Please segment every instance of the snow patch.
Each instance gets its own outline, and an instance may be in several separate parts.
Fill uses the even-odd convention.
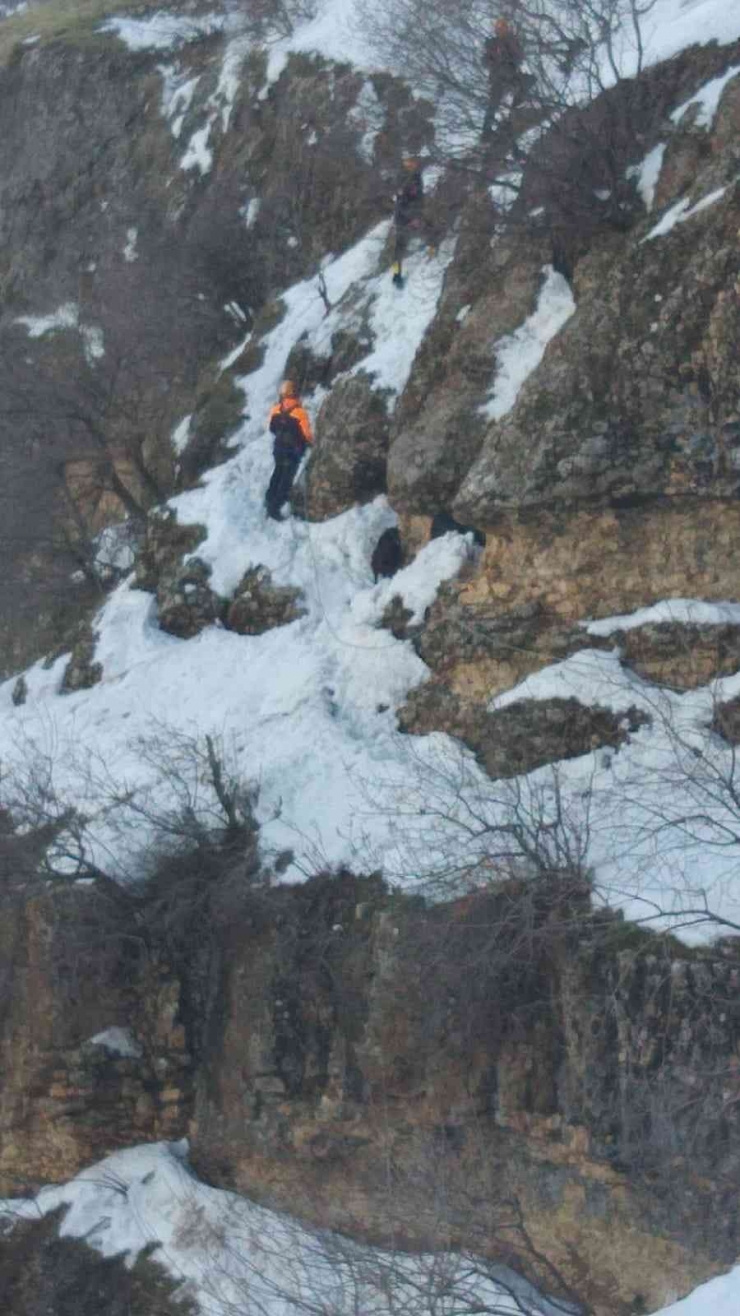
[[[524,700],[576,699],[583,704],[608,708],[615,712],[622,712],[630,705],[650,710],[653,692],[646,686],[648,693],[643,697],[643,683],[639,678],[623,669],[617,652],[584,649],[564,660],[533,673],[511,689],[496,696],[489,705],[489,711],[497,711]]]
[[[677,224],[685,222],[699,213],[717,203],[727,192],[729,187],[725,186],[712,192],[693,205],[688,198],[683,198],[670,207],[658,223],[641,241],[641,245],[670,233]]]
[[[79,306],[75,303],[65,303],[54,312],[47,316],[25,316],[16,318],[15,323],[23,325],[27,330],[29,337],[38,338],[55,331],[66,329],[77,329],[79,324]]]
[[[700,1286],[685,1298],[661,1309],[653,1316],[736,1316],[740,1309],[740,1267],[731,1271]]]
[[[694,122],[697,127],[711,128],[717,111],[722,94],[728,83],[740,73],[740,66],[735,65],[720,76],[711,80],[689,99],[683,103],[671,114],[671,118],[674,123],[679,125],[692,106],[698,106]]]
[[[159,11],[144,18],[135,18],[120,16],[111,18],[102,23],[99,30],[105,32],[113,32],[131,51],[176,49],[198,40],[202,37],[223,30],[227,21],[225,16],[217,13],[185,16]]]
[[[525,382],[539,365],[548,344],[575,312],[576,306],[570,286],[563,276],[548,265],[543,268],[545,278],[534,313],[513,333],[498,340],[494,345],[497,361],[497,369],[493,391],[481,411],[490,420],[500,420],[511,411]]]
[[[175,453],[179,456],[183,453],[188,444],[191,432],[192,413],[182,419],[172,432],[171,439],[171,443]]]
[[[14,322],[24,326],[30,338],[38,338],[50,333],[62,330],[75,330],[79,332],[83,345],[83,351],[88,364],[93,365],[105,355],[103,330],[98,327],[83,324],[80,320],[80,309],[78,305],[70,302],[62,305],[54,312],[46,316],[31,316],[17,317]]]
[[[359,146],[359,154],[369,164],[373,164],[375,143],[378,135],[385,123],[385,111],[371,81],[365,81],[355,104],[347,116],[348,121],[363,133]]]
[[[194,94],[200,81],[200,76],[192,77],[172,65],[159,65],[158,70],[163,80],[161,103],[161,112],[164,118],[168,120],[173,136],[179,138],[185,118],[191,106]]]
[[[251,340],[252,334],[250,330],[246,335],[219,363],[219,370],[221,373],[231,367],[239,358]]]
[[[648,214],[652,211],[657,184],[659,180],[666,147],[665,143],[660,143],[649,152],[640,165],[634,166],[628,171],[628,176],[635,179],[637,190],[642,199]]]
[[[433,602],[442,583],[458,574],[462,566],[470,557],[470,547],[465,537],[458,534],[448,534],[433,540],[422,549],[412,563],[391,578],[378,582],[372,591],[357,596],[350,607],[356,621],[370,625],[379,623],[387,606],[395,596],[400,597],[403,604],[410,612],[409,625],[422,622],[426,611]]]
[[[694,625],[740,625],[740,604],[729,602],[709,603],[692,599],[674,598],[638,610],[630,614],[583,623],[584,628],[588,634],[596,636],[608,636],[618,631],[626,631],[647,625],[670,622]]]
[[[261,199],[257,197],[252,197],[243,212],[246,226],[249,229],[254,226],[261,210],[262,203]]]
[[[95,565],[102,575],[111,574],[122,576],[134,567],[134,536],[131,524],[127,520],[118,524],[106,527],[99,533],[94,542],[95,552]]]
[[[223,1316],[224,1312],[260,1311],[265,1316],[279,1316],[308,1302],[319,1311],[349,1316],[355,1311],[390,1316],[396,1306],[387,1295],[415,1307],[419,1294],[439,1287],[439,1296],[456,1296],[458,1308],[516,1314],[522,1306],[496,1284],[496,1271],[482,1261],[472,1272],[468,1257],[438,1254],[389,1253],[327,1233],[313,1233],[286,1214],[271,1211],[243,1197],[199,1182],[188,1164],[186,1142],[138,1146],[112,1154],[65,1185],[44,1188],[35,1199],[0,1200],[0,1222],[40,1218],[64,1205],[69,1207],[60,1224],[61,1237],[81,1238],[104,1257],[124,1256],[131,1265],[141,1252],[154,1246],[156,1258],[197,1302],[204,1316]],[[501,1270],[501,1277],[511,1284],[512,1272]]]
[[[222,62],[217,87],[209,98],[208,105],[216,116],[221,115],[221,127],[223,134],[228,131],[233,108],[240,86],[242,66],[252,47],[251,37],[240,34],[228,43]]]
[[[141,1058],[142,1050],[130,1029],[117,1026],[112,1026],[97,1034],[89,1040],[90,1044],[101,1047],[122,1058]]]
[[[208,145],[211,128],[211,122],[209,122],[194,133],[180,162],[180,167],[185,171],[197,168],[203,177],[211,170],[213,162],[213,154]]]

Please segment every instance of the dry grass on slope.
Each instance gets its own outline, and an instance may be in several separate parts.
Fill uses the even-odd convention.
[[[0,22],[0,68],[6,66],[14,53],[25,44],[39,44],[62,38],[86,39],[94,35],[104,39],[107,34],[97,34],[96,29],[106,18],[118,15],[141,18],[159,11],[169,13],[182,12],[182,5],[164,0],[144,0],[129,6],[123,0],[48,0],[48,2],[34,4]]]

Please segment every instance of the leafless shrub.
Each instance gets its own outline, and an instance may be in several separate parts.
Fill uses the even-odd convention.
[[[150,733],[135,738],[130,745],[137,767],[137,785],[120,780],[100,756],[63,751],[52,735],[47,745],[27,737],[16,745],[12,763],[0,777],[0,805],[12,843],[10,852],[27,854],[26,874],[68,881],[87,878],[127,884],[158,870],[166,862],[194,856],[201,869],[216,860],[221,871],[226,863],[251,875],[256,863],[256,788],[242,780],[223,738],[213,734],[193,735],[155,723]],[[84,811],[71,802],[82,797],[86,803]]]

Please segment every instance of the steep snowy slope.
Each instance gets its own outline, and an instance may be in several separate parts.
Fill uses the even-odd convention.
[[[31,745],[52,762],[57,789],[70,802],[86,797],[86,811],[96,813],[88,781],[96,763],[128,787],[144,785],[148,776],[134,745],[157,722],[197,736],[209,731],[223,737],[234,768],[260,786],[265,845],[296,850],[296,876],[319,863],[354,862],[364,867],[385,859],[394,843],[388,820],[368,821],[367,782],[400,783],[406,775],[407,745],[395,730],[394,708],[424,675],[424,666],[409,647],[375,626],[392,594],[399,591],[419,615],[433,599],[439,581],[457,572],[471,550],[455,535],[436,542],[394,582],[373,586],[369,555],[381,531],[396,520],[383,499],[319,526],[290,519],[281,525],[265,520],[263,498],[272,467],[271,440],[264,422],[279,385],[287,351],[306,330],[319,344],[341,318],[337,312],[327,320],[315,285],[307,282],[286,294],[287,315],[267,339],[264,366],[244,381],[248,418],[238,436],[239,454],[205,478],[204,487],[173,500],[181,521],[205,524],[209,534],[198,553],[213,566],[213,586],[230,596],[248,566],[266,564],[278,582],[300,586],[309,604],[307,617],[258,637],[241,637],[216,627],[185,643],[158,630],[152,597],[121,584],[95,623],[104,681],[93,690],[59,699],[64,656],[48,671],[40,664],[27,674],[29,701],[17,710],[12,703],[13,682],[6,682],[1,693],[6,764],[26,760]],[[409,262],[410,283],[402,316],[391,281],[374,273],[384,232],[374,231],[355,249],[326,267],[327,286],[334,302],[358,279],[366,286],[377,346],[362,368],[376,369],[385,385],[396,393],[403,387],[417,345],[435,309],[445,266],[445,251],[432,262],[419,254]],[[91,826],[101,867],[112,863],[104,820]],[[116,872],[129,872],[131,856],[113,855]]]
[[[597,896],[652,924],[683,926],[690,937],[706,935],[701,912],[705,903],[721,918],[738,921],[737,846],[725,844],[731,799],[708,799],[711,774],[722,776],[733,750],[706,734],[714,705],[740,693],[740,676],[688,696],[657,692],[620,667],[618,653],[585,652],[537,675],[492,704],[494,709],[523,698],[571,697],[621,713],[634,706],[653,718],[618,754],[603,750],[538,772],[520,782],[491,784],[460,744],[441,735],[410,739],[397,732],[395,711],[427,671],[410,645],[377,626],[390,599],[398,593],[419,622],[442,580],[454,576],[475,550],[456,534],[433,541],[393,580],[373,585],[368,561],[377,536],[396,519],[384,498],[322,524],[265,521],[263,499],[272,466],[271,441],[264,424],[290,349],[302,334],[317,352],[356,309],[358,297],[368,305],[375,346],[359,364],[395,396],[403,389],[416,349],[435,310],[451,248],[443,247],[435,259],[413,254],[403,301],[376,267],[386,228],[381,225],[352,250],[326,265],[325,274],[334,309],[328,317],[312,280],[285,294],[286,315],[264,341],[264,364],[242,380],[246,416],[233,458],[206,476],[202,487],[172,500],[179,519],[208,529],[198,554],[213,567],[212,587],[228,598],[249,566],[266,565],[276,581],[303,589],[308,614],[288,626],[245,638],[216,626],[185,642],[160,631],[153,599],[124,582],[95,621],[103,679],[92,690],[59,696],[66,655],[47,670],[41,663],[26,674],[28,701],[16,708],[11,680],[0,689],[5,771],[37,760],[48,764],[60,805],[83,805],[92,860],[123,878],[139,872],[148,836],[140,824],[127,836],[107,823],[111,783],[165,799],[168,786],[141,757],[141,742],[162,730],[222,738],[231,767],[259,789],[265,853],[292,849],[295,857],[286,878],[294,880],[325,865],[349,864],[360,872],[379,867],[393,882],[433,884],[441,872],[459,872],[461,882],[442,889],[452,894],[476,880],[477,862],[511,854],[509,835],[496,837],[515,807],[551,819],[565,806],[566,827],[573,837],[589,838],[584,860],[593,869]],[[738,617],[736,605],[664,604],[660,617],[721,622]],[[559,283],[545,282],[539,316],[555,332],[562,320]],[[601,636],[646,619],[600,621]],[[679,766],[701,753],[706,778]],[[470,807],[485,821],[471,832],[465,816]],[[686,824],[703,805],[703,820]],[[321,392],[308,401],[315,413]]]
[[[490,702],[494,712],[522,699],[570,698],[623,713],[634,708],[651,718],[618,752],[602,749],[513,781],[491,783],[461,743],[441,734],[413,738],[399,735],[395,714],[409,692],[430,674],[411,644],[378,624],[396,593],[419,622],[441,586],[475,558],[470,540],[452,534],[431,542],[394,580],[374,585],[369,563],[373,545],[397,517],[384,497],[323,523],[265,521],[263,500],[273,461],[265,421],[291,349],[301,337],[317,352],[365,306],[374,346],[356,368],[371,372],[395,401],[404,390],[420,343],[437,310],[453,246],[444,244],[434,257],[412,253],[402,301],[377,265],[388,227],[381,224],[350,250],[325,261],[324,272],[333,309],[328,317],[314,280],[287,290],[283,319],[262,341],[263,365],[243,378],[244,414],[231,459],[206,475],[201,487],[171,500],[180,522],[206,527],[198,554],[212,567],[211,586],[227,598],[250,566],[266,565],[277,582],[302,589],[306,615],[261,636],[241,636],[214,625],[187,642],[161,632],[152,596],[121,583],[94,621],[103,680],[87,692],[60,694],[67,655],[26,672],[27,701],[16,706],[13,680],[0,686],[0,739],[3,773],[43,771],[50,796],[85,813],[89,858],[125,881],[146,868],[147,829],[114,827],[108,818],[111,788],[166,803],[168,784],[141,752],[151,734],[217,735],[230,768],[258,788],[264,855],[292,850],[286,881],[344,862],[357,871],[379,868],[391,881],[438,891],[440,871],[459,874],[442,892],[453,895],[478,880],[478,866],[512,854],[509,820],[516,809],[559,841],[564,827],[593,876],[597,897],[654,926],[675,926],[688,938],[717,934],[706,911],[740,926],[740,855],[731,796],[715,787],[727,779],[734,751],[708,731],[718,704],[740,697],[740,675],[684,695],[654,687],[622,668],[616,647],[576,652]],[[64,1227],[109,1255],[157,1242],[161,1260],[194,1291],[208,1314],[243,1300],[245,1282],[269,1316],[285,1310],[296,1290],[305,1298],[307,1277],[321,1288],[321,1311],[388,1310],[376,1278],[388,1265],[382,1254],[353,1253],[349,1281],[329,1240],[324,1251],[290,1221],[196,1182],[178,1145],[125,1152],[15,1211],[32,1213],[72,1204]],[[725,0],[657,0],[647,41],[648,60],[668,57],[692,41],[736,40],[740,21]],[[564,286],[547,267],[537,312],[500,349],[521,353],[507,392],[494,393],[491,406],[508,406],[572,309]],[[346,2],[333,0],[288,43],[274,44],[267,81],[278,78],[289,48],[365,63]],[[671,599],[646,613],[582,623],[586,636],[605,638],[649,621],[739,622],[740,604]],[[242,48],[238,31],[224,62],[221,90],[199,130],[183,146],[182,167],[204,176],[212,165],[209,131],[229,116]],[[661,1316],[727,1316],[740,1308],[740,1283],[735,1272],[662,1311]],[[119,20],[113,27],[129,44],[172,51],[181,37],[166,22]],[[175,127],[192,91],[165,70],[163,111]],[[400,1265],[415,1289],[428,1259],[412,1257]],[[315,418],[324,395],[318,389],[306,402]],[[208,809],[208,788],[193,782],[194,796]],[[522,365],[521,346],[534,338],[535,349]]]

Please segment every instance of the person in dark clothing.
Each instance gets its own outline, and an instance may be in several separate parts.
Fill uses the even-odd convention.
[[[398,528],[392,527],[384,531],[379,538],[371,557],[371,566],[376,584],[380,577],[388,578],[393,577],[403,564],[403,548]]]
[[[520,67],[524,57],[524,51],[518,36],[506,19],[500,17],[495,23],[493,35],[485,41],[483,58],[488,74],[488,101],[482,130],[483,140],[490,140],[493,134],[497,114],[504,96],[510,91],[516,92],[521,85]]]
[[[288,497],[298,468],[306,450],[313,442],[313,434],[309,418],[299,399],[295,384],[288,380],[281,385],[279,401],[271,410],[269,418],[269,428],[274,437],[273,450],[275,465],[265,499],[267,515],[273,519],[280,520],[280,510]]]
[[[430,531],[430,539],[432,540],[448,533],[453,532],[463,535],[472,534],[474,544],[478,547],[484,548],[486,544],[486,534],[473,526],[465,525],[459,522],[447,511],[439,511],[433,516]]]
[[[394,216],[395,237],[393,255],[393,283],[399,287],[403,287],[403,275],[402,271],[403,259],[408,247],[411,233],[421,229],[423,220],[424,194],[422,174],[419,160],[413,157],[407,157],[404,161],[404,169],[407,175],[395,196]]]

